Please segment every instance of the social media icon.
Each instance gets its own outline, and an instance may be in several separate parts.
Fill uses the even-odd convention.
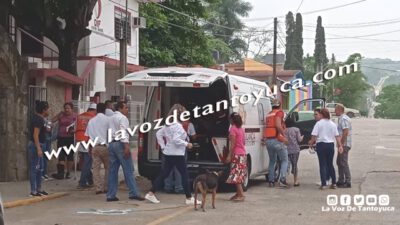
[[[328,195],[327,198],[327,205],[329,206],[333,206],[338,204],[338,199],[337,195]]]
[[[349,195],[341,195],[340,198],[340,204],[343,206],[347,206],[351,205],[351,196]]]
[[[365,200],[364,195],[354,195],[354,205],[359,206],[361,206],[365,204]]]
[[[370,206],[374,206],[377,205],[377,196],[375,195],[367,195],[366,198],[366,204]]]
[[[379,205],[384,206],[388,206],[390,202],[390,200],[389,195],[379,195]]]

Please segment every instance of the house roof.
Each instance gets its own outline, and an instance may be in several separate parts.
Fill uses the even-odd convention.
[[[49,69],[39,68],[37,69],[30,69],[29,71],[29,75],[32,76],[41,76],[59,81],[60,82],[71,84],[83,85],[84,81],[83,79],[70,73],[69,73],[57,68],[53,69]]]
[[[268,78],[273,76],[273,71],[265,70],[261,71],[232,71],[228,72],[229,74],[236,75],[240,76],[254,79],[262,81],[266,81]],[[289,81],[293,79],[292,78],[296,76],[297,73],[302,72],[299,70],[283,70],[281,71],[276,71],[277,77],[285,81]]]
[[[273,64],[273,54],[268,54],[266,55],[262,58],[262,62],[266,64]],[[285,62],[285,54],[277,54],[276,61],[277,64],[284,64]]]
[[[244,71],[263,71],[268,70],[272,71],[273,69],[272,67],[263,63],[256,61],[252,59],[247,58],[245,59],[244,60]]]

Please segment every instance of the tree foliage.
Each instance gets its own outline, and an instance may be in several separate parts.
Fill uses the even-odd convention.
[[[252,8],[251,3],[241,0],[216,0],[208,6],[207,10],[209,13],[209,17],[207,20],[215,24],[222,25],[218,26],[210,24],[205,24],[205,29],[210,32],[218,38],[224,41],[228,45],[231,50],[231,55],[221,55],[221,62],[236,61],[241,60],[243,55],[242,53],[246,50],[247,43],[237,34],[246,27],[245,26],[240,17],[247,17]]]
[[[302,17],[300,13],[296,13],[296,20],[294,20],[292,12],[289,12],[286,17],[286,50],[285,55],[286,53],[286,59],[285,63],[284,68],[290,70],[304,70],[303,65],[303,40],[302,36],[303,30],[302,21]]]
[[[328,62],[326,50],[325,37],[324,27],[322,25],[322,19],[320,15],[317,20],[316,34],[315,41],[314,57],[315,59],[315,68],[314,66],[315,71],[323,71]]]
[[[289,11],[286,17],[285,24],[286,22],[286,46],[285,53],[286,57],[284,67],[285,71],[286,70],[292,67],[294,59],[293,60],[294,54],[294,39],[293,35],[295,28],[295,23],[293,13]]]
[[[146,66],[160,66],[181,64],[186,65],[196,65],[209,66],[216,63],[212,56],[212,52],[218,51],[220,58],[217,62],[225,62],[239,58],[239,56],[246,47],[246,43],[235,34],[235,31],[242,29],[244,25],[238,16],[247,16],[251,8],[250,4],[241,0],[209,0],[203,1],[197,0],[188,2],[186,1],[174,1],[171,0],[160,3],[166,6],[186,14],[192,18],[172,12],[152,3],[140,5],[140,14],[147,19],[147,28],[140,31],[140,64]],[[204,22],[209,21],[221,26],[212,25]],[[229,27],[233,29],[223,28]]]
[[[379,96],[377,96],[377,102],[381,104],[375,108],[375,117],[379,118],[394,119],[400,119],[400,85],[388,85],[390,86],[385,86]]]
[[[349,73],[339,77],[337,73],[335,78],[326,83],[325,93],[328,101],[333,101],[341,103],[348,107],[360,109],[365,107],[361,104],[365,104],[365,95],[368,90],[372,87],[367,83],[365,75],[360,71],[361,65],[361,56],[358,52],[349,56],[345,63],[337,63],[329,65],[329,68],[333,68],[337,70],[339,66],[349,65],[353,63],[358,63],[358,71]]]

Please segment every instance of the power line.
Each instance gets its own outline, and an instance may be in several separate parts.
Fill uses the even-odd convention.
[[[377,68],[363,65],[360,66],[363,67],[364,67],[372,69],[380,70],[394,72],[399,73],[400,71],[400,70],[398,71],[399,70],[394,70],[381,68]]]
[[[392,33],[399,32],[400,30],[393,30],[391,31],[390,31],[379,33],[365,35],[353,36],[347,36],[339,35],[331,33],[324,33],[326,34],[334,36],[336,36],[336,38],[332,37],[333,38],[324,38],[328,40],[331,39],[356,39],[372,41],[392,42],[400,42],[400,40],[392,40],[382,39],[364,38],[365,37],[375,36],[382,35]],[[315,32],[316,31],[308,29],[304,29],[302,30],[313,32]],[[314,39],[312,38],[302,38],[305,39]]]
[[[171,8],[164,5],[160,3],[151,1],[153,3],[160,7],[165,9],[176,13],[189,18],[193,20],[198,20],[203,22],[207,24],[222,28],[227,29],[234,31],[249,32],[265,32],[265,30],[248,30],[235,28],[226,26],[219,24],[214,23],[201,18],[196,18],[192,16],[187,14]]]
[[[378,24],[383,23],[396,21],[400,20],[400,18],[398,17],[396,18],[384,20],[374,21],[363,22],[357,23],[336,24],[326,24],[323,26],[327,28],[329,27],[333,27],[356,26],[361,26],[365,25]],[[309,25],[313,25],[311,24],[306,24]]]
[[[296,11],[296,13],[297,13],[302,5],[304,0],[301,0],[301,1]]]
[[[373,27],[387,25],[398,23],[400,23],[400,18],[399,20],[395,20],[386,22],[378,23],[374,23],[359,25],[348,25],[344,26],[332,25],[324,25],[324,28],[339,29],[352,29],[368,27]],[[305,27],[315,27],[315,25],[306,24]]]
[[[302,13],[302,15],[306,15],[315,13],[320,12],[331,10],[344,7],[351,5],[360,3],[365,1],[367,0],[361,0],[353,2],[346,4],[340,5],[332,7],[321,9],[305,12]],[[283,18],[287,15],[282,15],[284,16],[265,17],[260,18],[246,19],[243,21],[249,22],[253,21],[266,20],[272,19],[276,17],[279,18]]]

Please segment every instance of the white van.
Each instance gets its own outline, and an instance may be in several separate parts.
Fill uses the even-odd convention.
[[[188,151],[188,163],[189,177],[193,178],[207,169],[212,170],[224,170],[229,171],[229,165],[224,163],[224,159],[228,153],[228,147],[229,115],[233,112],[239,113],[243,118],[245,134],[245,145],[247,152],[248,172],[249,176],[244,183],[244,188],[248,187],[248,179],[267,174],[268,170],[268,154],[265,146],[261,142],[266,116],[271,110],[270,100],[267,94],[269,89],[265,83],[251,79],[230,75],[222,71],[203,68],[187,68],[169,67],[165,68],[149,69],[129,74],[117,81],[123,85],[142,86],[147,87],[147,96],[145,102],[145,109],[143,122],[150,122],[160,118],[165,118],[172,105],[178,103],[183,105],[190,111],[197,106],[201,107],[211,103],[215,107],[216,103],[222,100],[228,100],[228,109],[204,116],[191,119],[197,134],[197,138],[191,141],[195,144],[193,150]],[[155,179],[160,170],[161,161],[159,148],[156,142],[155,129],[149,132],[139,134],[138,166],[139,174],[150,179]],[[231,102],[232,97],[247,94],[254,92],[260,93],[261,89],[263,94],[258,103],[254,107],[255,96],[246,104],[237,104]]]
[[[207,169],[212,170],[225,170],[228,176],[229,166],[223,162],[228,153],[228,145],[229,115],[233,112],[237,112],[242,116],[245,133],[245,145],[247,152],[248,176],[243,185],[247,190],[249,179],[263,175],[267,175],[269,159],[265,146],[262,141],[266,115],[272,110],[269,96],[271,96],[270,89],[265,83],[251,79],[230,75],[222,71],[203,68],[189,68],[169,67],[165,68],[149,69],[129,74],[123,78],[117,81],[123,85],[127,85],[147,87],[143,123],[166,117],[169,110],[173,104],[178,103],[183,105],[190,111],[197,106],[201,107],[210,104],[214,105],[223,100],[227,100],[229,104],[226,111],[220,111],[209,115],[191,119],[198,136],[193,142],[194,146],[193,150],[188,151],[188,163],[189,177],[193,178]],[[160,150],[155,138],[156,129],[149,132],[139,134],[138,155],[138,162],[139,174],[152,180],[159,174],[161,163]],[[287,114],[287,118],[293,119],[305,137],[301,149],[308,148],[307,143],[311,136],[312,128],[316,122],[313,118],[299,119],[302,112],[324,107],[325,99],[307,99],[301,101]],[[242,96],[254,92],[259,93],[263,90],[263,94],[256,105],[254,95],[247,104],[239,104],[229,101],[235,96]]]

